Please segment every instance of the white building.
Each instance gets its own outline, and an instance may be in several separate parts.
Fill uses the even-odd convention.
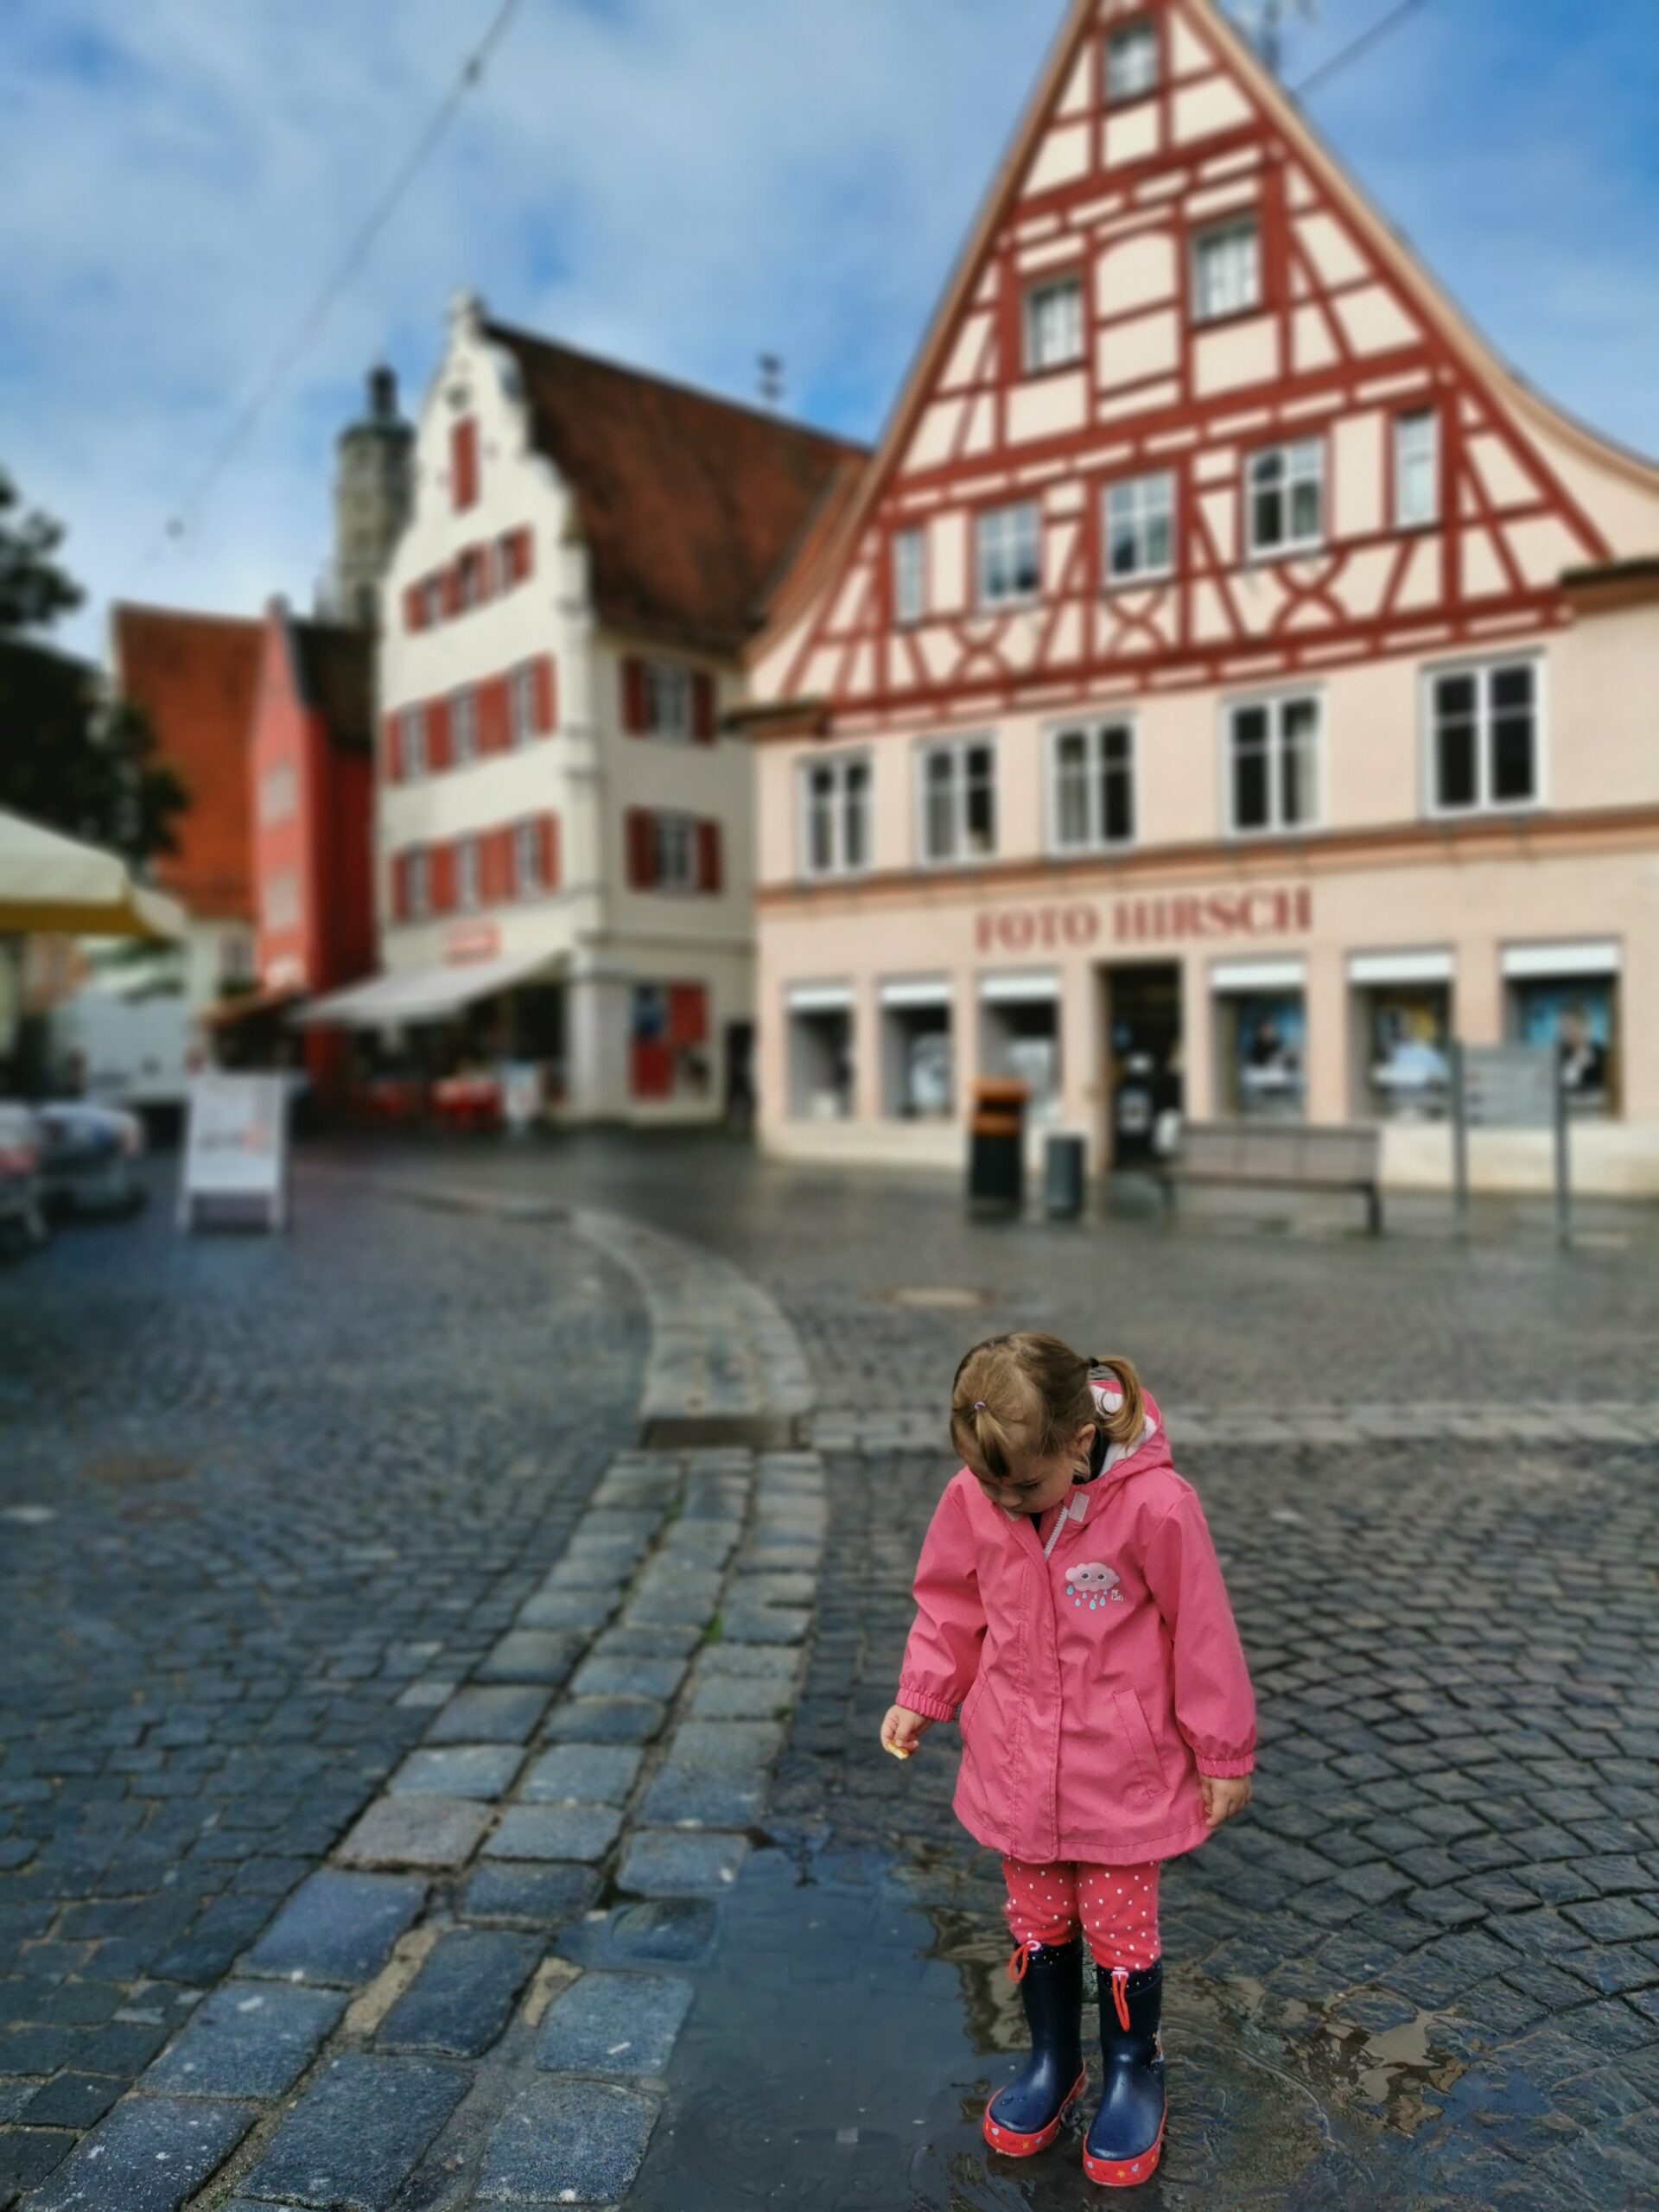
[[[539,1062],[550,1099],[568,1118],[693,1119],[718,1112],[734,1084],[747,1089],[753,997],[751,763],[747,742],[721,728],[740,692],[739,659],[766,587],[807,526],[863,460],[861,451],[767,414],[643,375],[487,321],[466,295],[454,307],[445,355],[422,409],[415,449],[412,512],[382,588],[376,869],[382,977],[331,1002],[334,1019],[429,1032],[429,1062],[473,1055]]]

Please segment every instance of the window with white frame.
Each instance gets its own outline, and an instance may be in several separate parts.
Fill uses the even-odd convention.
[[[273,933],[292,930],[297,926],[299,919],[299,899],[297,878],[293,871],[289,870],[270,875],[266,880],[262,902],[264,923],[267,931]]]
[[[1217,322],[1229,315],[1246,315],[1262,304],[1262,234],[1253,214],[1241,222],[1223,224],[1212,231],[1202,231],[1192,241],[1192,321]]]
[[[532,819],[517,823],[513,830],[514,882],[517,894],[521,897],[534,895],[544,888],[542,874],[542,841],[539,823]]]
[[[1053,842],[1057,850],[1071,851],[1106,849],[1131,842],[1135,835],[1133,727],[1128,721],[1116,720],[1097,724],[1070,727],[1053,732],[1051,741]]]
[[[1157,31],[1151,22],[1141,21],[1109,35],[1106,48],[1106,89],[1109,104],[1122,105],[1145,97],[1157,87],[1159,57]]]
[[[995,751],[991,742],[982,739],[965,739],[926,747],[921,755],[922,855],[927,861],[946,862],[989,856],[996,849]]]
[[[1037,594],[1040,582],[1039,531],[1039,511],[1034,501],[984,512],[977,519],[978,598],[982,607],[991,607],[1025,601]]]
[[[425,716],[423,707],[417,704],[404,709],[401,717],[401,768],[404,778],[416,778],[426,773]]]
[[[527,744],[536,732],[535,670],[532,664],[523,664],[514,669],[509,677],[509,707],[511,741],[515,747]]]
[[[857,871],[868,866],[869,849],[869,764],[863,757],[842,757],[810,763],[804,772],[804,845],[805,874],[817,875]]]
[[[1431,810],[1444,813],[1475,811],[1532,804],[1541,796],[1540,671],[1535,661],[1522,659],[1440,671],[1429,677]]]
[[[672,891],[694,891],[697,887],[696,823],[692,816],[672,812],[657,812],[652,816],[654,861],[652,880],[657,888]]]
[[[290,760],[281,760],[266,766],[260,781],[260,817],[263,823],[274,824],[292,817],[296,807],[296,779],[294,763]]]
[[[1324,541],[1324,441],[1311,439],[1257,452],[1249,460],[1247,493],[1249,550],[1252,556],[1287,554],[1318,546]]]
[[[423,918],[430,912],[431,890],[429,857],[426,849],[416,848],[405,855],[405,879],[407,909],[411,918]]]
[[[691,736],[693,720],[693,687],[690,670],[677,664],[648,660],[644,665],[644,697],[646,733],[663,739],[686,740]]]
[[[1394,425],[1395,519],[1397,528],[1425,527],[1438,520],[1438,417],[1433,410],[1418,410],[1395,416]]]
[[[1074,274],[1031,285],[1024,294],[1024,367],[1027,372],[1038,372],[1080,361],[1084,353],[1084,295],[1081,277]]]
[[[925,543],[923,529],[912,526],[896,532],[892,545],[893,607],[895,621],[904,626],[919,622],[925,610]]]
[[[477,755],[478,743],[476,696],[471,689],[464,689],[453,694],[451,704],[451,742],[453,760],[457,766],[470,761]]]
[[[1228,714],[1229,826],[1238,834],[1270,833],[1308,827],[1317,823],[1319,809],[1319,752],[1323,709],[1317,696],[1299,695],[1235,704]]]
[[[464,911],[476,908],[480,905],[481,892],[480,851],[477,838],[467,837],[459,841],[456,849],[456,898],[458,906]]]
[[[1109,485],[1103,494],[1106,580],[1108,586],[1169,575],[1173,567],[1173,475],[1162,473]]]
[[[463,609],[470,609],[480,603],[482,594],[482,557],[477,550],[468,550],[459,557],[459,590],[461,604]]]

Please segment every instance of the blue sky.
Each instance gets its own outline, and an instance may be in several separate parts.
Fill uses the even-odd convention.
[[[855,435],[876,435],[1064,9],[1056,0],[525,0],[486,79],[301,365],[181,540],[159,535],[495,10],[484,0],[8,0],[0,34],[0,130],[9,185],[0,201],[0,464],[70,529],[67,556],[92,595],[73,639],[99,651],[111,595],[252,612],[276,589],[306,605],[327,556],[332,441],[383,351],[416,396],[433,368],[448,293],[467,283],[502,318],[747,398],[762,349],[785,357],[791,410]],[[1552,398],[1639,450],[1659,454],[1659,289],[1650,245],[1659,210],[1659,7],[1644,0],[1425,0],[1400,29],[1309,98],[1313,122],[1500,351]],[[1319,23],[1291,33],[1285,75],[1292,86],[1385,12],[1389,0],[1322,0]]]

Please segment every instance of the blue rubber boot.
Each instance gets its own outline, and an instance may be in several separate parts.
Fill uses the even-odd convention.
[[[1161,1960],[1135,1974],[1122,1967],[1098,1974],[1104,2077],[1103,2099],[1085,2140],[1083,2164],[1090,2180],[1109,2187],[1135,2187],[1149,2179],[1160,2158],[1166,2114],[1165,2069],[1160,2034],[1162,1982]]]
[[[1019,1981],[1032,2043],[1032,2058],[1020,2075],[993,2098],[986,2109],[982,2125],[985,2141],[1000,2154],[1018,2158],[1034,2155],[1053,2143],[1065,2110],[1085,2090],[1087,2081],[1081,2050],[1083,1948],[1080,1937],[1061,1946],[1017,1947],[1008,1964],[1009,1977]]]

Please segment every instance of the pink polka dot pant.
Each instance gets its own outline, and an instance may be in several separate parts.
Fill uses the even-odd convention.
[[[1119,1867],[1068,1862],[1035,1865],[1005,1856],[1002,1866],[1008,1892],[1007,1913],[1017,1944],[1026,1948],[1065,1944],[1082,1929],[1096,1965],[1108,1969],[1122,1967],[1133,1972],[1149,1967],[1160,1955],[1157,1911],[1159,1864],[1155,1861]]]

